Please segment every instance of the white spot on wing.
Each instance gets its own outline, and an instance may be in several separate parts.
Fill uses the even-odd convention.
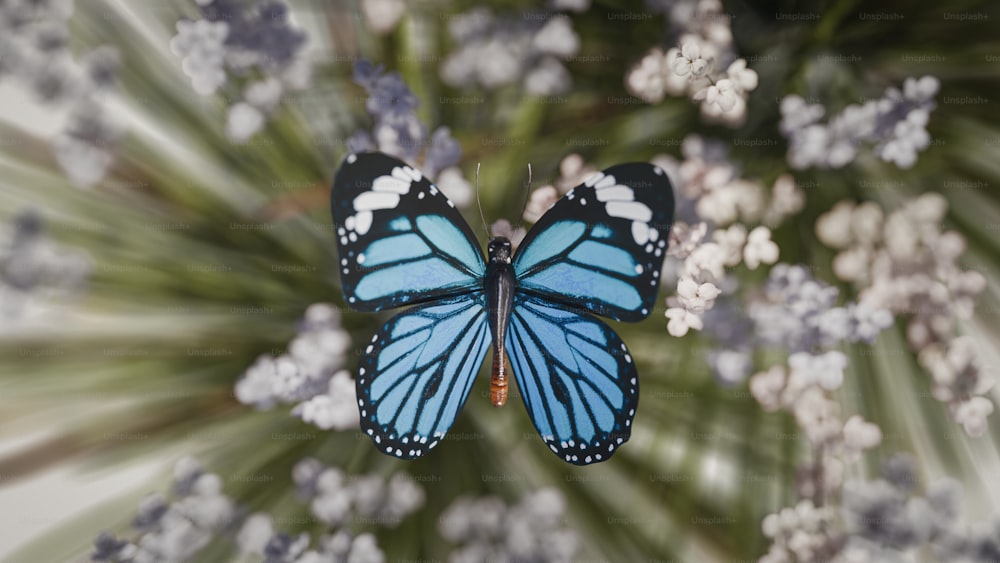
[[[614,200],[634,201],[634,193],[632,189],[627,186],[621,185],[613,185],[613,186],[602,188],[598,188],[596,192],[597,199],[602,202]]]
[[[604,177],[604,173],[599,172],[587,178],[584,182],[585,186],[592,187]]]
[[[611,216],[647,223],[652,219],[652,212],[649,207],[640,202],[630,201],[611,201],[606,204],[606,211]]]
[[[636,244],[642,245],[648,242],[648,229],[645,223],[636,221],[632,223],[632,234]]]
[[[355,154],[351,154],[347,156],[346,160],[349,164],[353,164],[357,159],[357,155]]]
[[[357,234],[363,235],[367,233],[372,225],[373,215],[371,211],[362,211],[355,215],[355,230]]]
[[[615,179],[613,175],[606,175],[602,178],[594,185],[595,189],[599,190],[603,188],[607,188],[616,184]]]
[[[372,191],[381,192],[391,192],[399,194],[404,194],[408,193],[411,185],[409,181],[403,181],[391,176],[380,176],[373,181]]]
[[[396,207],[400,200],[400,195],[396,193],[380,192],[365,192],[359,195],[354,199],[353,204],[355,211],[368,211],[382,209],[391,209]]]

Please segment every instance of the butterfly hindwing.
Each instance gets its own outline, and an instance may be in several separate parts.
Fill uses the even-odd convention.
[[[541,437],[555,454],[567,462],[584,465],[608,459],[630,436],[631,424],[638,402],[638,383],[636,369],[624,343],[606,324],[585,312],[575,312],[528,295],[518,294],[515,299],[507,340],[507,349],[518,387],[530,416]]]
[[[646,317],[653,308],[659,282],[659,276],[668,243],[674,208],[672,189],[666,174],[660,167],[646,163],[630,163],[612,167],[594,175],[568,193],[541,217],[520,245],[513,262],[521,291],[553,301],[585,308],[596,314],[617,320],[636,321]]]
[[[332,212],[337,236],[342,287],[347,304],[353,309],[370,312],[451,296],[480,288],[485,265],[481,250],[469,226],[447,198],[419,171],[399,160],[381,153],[349,154],[335,177],[332,193]]]
[[[380,451],[405,459],[419,457],[437,444],[453,424],[466,399],[491,342],[483,293],[479,292],[413,307],[391,318],[373,338],[362,358],[356,385],[362,428],[373,440]]]

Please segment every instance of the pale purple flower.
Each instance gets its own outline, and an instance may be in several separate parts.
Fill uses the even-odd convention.
[[[492,90],[520,81],[525,91],[537,95],[548,95],[566,92],[571,86],[570,76],[561,62],[574,56],[578,52],[580,41],[572,27],[572,20],[566,15],[555,15],[544,20],[520,17],[496,16],[487,8],[476,8],[451,19],[448,30],[458,45],[442,64],[439,70],[442,81],[453,87],[470,87],[477,85]]]
[[[329,387],[326,392],[312,397],[301,403],[292,410],[292,414],[300,417],[303,421],[314,425],[323,430],[344,430],[358,427],[360,423],[355,386],[355,382],[347,371],[341,370],[332,376],[329,381]]]

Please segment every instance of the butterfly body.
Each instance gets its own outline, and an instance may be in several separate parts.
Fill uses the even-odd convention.
[[[513,299],[517,284],[516,274],[512,265],[512,244],[506,237],[495,237],[488,243],[488,260],[484,281],[484,286],[487,297],[487,309],[489,316],[489,324],[494,344],[491,381],[490,401],[494,406],[499,407],[505,405],[507,394],[507,375],[506,340],[513,304]]]
[[[558,201],[531,229],[516,251],[503,236],[489,240],[486,260],[469,226],[447,198],[422,173],[384,153],[349,154],[333,182],[332,211],[337,235],[341,284],[348,307],[368,312],[412,305],[386,322],[366,347],[358,368],[357,393],[362,429],[383,453],[406,459],[420,457],[442,440],[462,409],[489,348],[493,348],[490,400],[496,407],[505,404],[512,375],[538,433],[552,452],[568,463],[583,465],[606,460],[629,438],[638,400],[638,379],[633,359],[617,334],[594,315],[634,322],[649,315],[654,301],[673,214],[673,195],[664,171],[647,163],[617,165],[593,176]]]

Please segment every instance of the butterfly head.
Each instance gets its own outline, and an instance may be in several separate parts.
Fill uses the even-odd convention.
[[[496,237],[491,239],[488,245],[488,251],[489,261],[492,263],[500,262],[510,264],[512,257],[512,246],[510,240],[504,237]]]

